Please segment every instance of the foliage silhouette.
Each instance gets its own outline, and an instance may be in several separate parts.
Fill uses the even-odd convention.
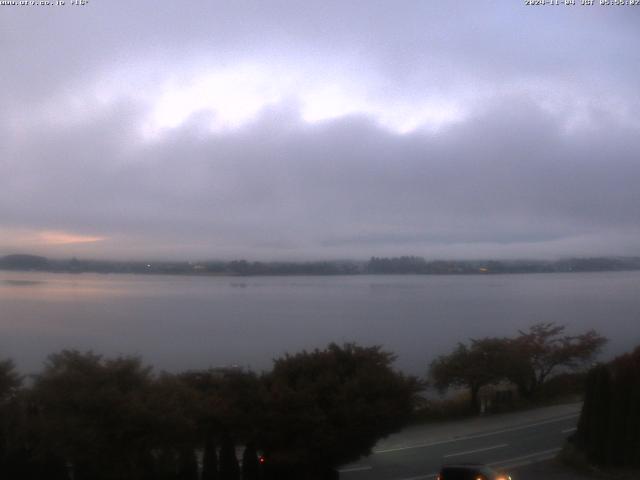
[[[586,393],[576,433],[571,437],[571,442],[582,451],[590,462],[602,466],[629,467],[640,467],[640,345],[631,353],[620,356],[608,364],[595,366],[589,372],[586,383]]]
[[[518,336],[512,340],[509,346],[509,356],[508,369],[505,376],[516,385],[521,396],[525,398],[532,398],[547,379],[560,369],[577,369],[591,362],[600,351],[607,340],[595,331],[590,330],[583,334],[572,336],[564,334],[565,326],[555,324],[551,323],[537,323],[530,327],[528,331],[520,331]]]
[[[261,440],[268,470],[277,468],[284,477],[286,471],[297,472],[299,478],[324,478],[332,469],[369,453],[378,439],[398,430],[405,424],[413,410],[413,399],[419,388],[417,380],[394,371],[391,366],[394,356],[378,347],[363,348],[353,344],[338,345],[332,344],[325,349],[289,355],[276,360],[273,369],[265,378],[268,391],[267,422]]]
[[[255,445],[252,443],[248,443],[245,448],[243,453],[242,464],[242,480],[259,480],[260,476],[260,466]]]
[[[518,336],[511,338],[501,338],[491,337],[480,339],[471,339],[468,345],[460,342],[451,353],[437,357],[430,365],[429,374],[434,386],[442,391],[450,387],[467,387],[470,392],[470,409],[475,412],[479,411],[478,394],[481,387],[508,379],[516,386],[521,397],[529,400],[535,397],[548,380],[558,373],[579,369],[593,360],[607,340],[592,329],[581,335],[570,336],[564,334],[565,327],[551,323],[538,323],[530,327],[528,331],[520,331]]]
[[[467,387],[470,392],[470,408],[473,412],[479,410],[478,394],[482,386],[497,382],[503,378],[507,360],[506,351],[509,340],[500,338],[486,338],[482,339],[471,340],[469,346],[459,343],[452,353],[438,357],[430,364],[430,375],[435,387],[442,391],[451,386]]]
[[[218,480],[218,459],[215,439],[212,433],[208,433],[205,439],[203,453],[202,480]]]
[[[285,356],[275,361],[273,371],[260,375],[237,369],[213,369],[175,374],[164,373],[156,374],[137,357],[105,358],[92,352],[68,350],[49,356],[42,371],[29,387],[24,387],[11,362],[0,363],[0,448],[0,473],[9,478],[73,480],[197,480],[240,480],[240,470],[235,448],[245,446],[242,475],[245,480],[267,478],[276,471],[279,480],[289,477],[300,479],[335,478],[335,467],[367,453],[379,438],[401,428],[412,413],[414,396],[419,387],[417,380],[392,370],[393,355],[376,347],[331,344],[326,349]],[[269,468],[265,468],[257,460],[257,450],[265,452]],[[197,455],[202,455],[202,469],[198,466]]]
[[[236,453],[235,444],[232,437],[228,434],[223,434],[220,452],[220,480],[240,480],[240,469]]]

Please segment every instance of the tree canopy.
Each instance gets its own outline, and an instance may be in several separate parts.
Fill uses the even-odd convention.
[[[640,345],[633,352],[618,357],[610,363],[593,367],[588,373],[585,397],[577,430],[570,440],[585,455],[589,462],[604,466],[627,467],[640,467]]]
[[[257,461],[257,451],[263,452],[268,460],[266,474],[277,472],[276,478],[326,478],[339,465],[369,452],[379,438],[401,428],[413,410],[413,397],[417,390],[417,380],[392,370],[393,355],[376,347],[331,344],[325,349],[285,356],[275,360],[273,370],[260,375],[240,369],[212,369],[175,374],[155,373],[137,357],[106,358],[94,353],[66,350],[48,357],[43,369],[28,387],[22,387],[11,362],[0,363],[0,458],[0,476],[10,478],[65,480],[117,480],[189,480],[202,479],[237,480],[241,473],[236,451],[238,446],[245,446],[243,478],[257,478],[265,466]],[[201,454],[202,464],[198,466],[196,453]]]
[[[14,362],[10,359],[6,359],[0,362],[0,405],[5,403],[16,395],[17,391],[21,387],[23,378],[16,371]]]
[[[151,369],[144,366],[138,358],[127,358],[105,359],[90,352],[65,351],[49,356],[43,373],[35,379],[32,396],[45,441],[60,456],[66,459],[73,466],[75,479],[141,478],[143,473],[137,471],[142,462],[138,455],[148,450],[151,439],[151,427],[156,421],[149,413],[146,393],[151,381]]]
[[[535,324],[526,331],[520,331],[518,336],[510,341],[508,369],[505,376],[518,386],[519,393],[526,398],[530,398],[534,396],[541,385],[551,376],[560,369],[576,369],[589,364],[601,350],[608,340],[593,330],[577,335],[569,335],[565,334],[566,327],[549,322]]]
[[[331,344],[325,349],[301,353],[276,360],[273,371],[265,377],[268,391],[267,422],[262,443],[268,462],[321,475],[322,471],[356,459],[367,454],[379,439],[400,429],[408,419],[413,409],[413,399],[419,387],[417,380],[394,371],[392,367],[394,356],[378,347],[362,347],[352,344],[339,345]]]
[[[478,392],[482,386],[505,380],[511,381],[517,388],[522,397],[531,399],[548,379],[561,370],[576,369],[584,366],[594,359],[607,340],[593,330],[577,335],[565,335],[565,326],[550,323],[538,323],[514,337],[491,337],[480,339],[471,339],[468,345],[460,343],[448,354],[439,356],[430,364],[429,375],[434,385],[441,390],[455,386],[467,387],[470,392],[470,405],[473,411],[478,409]]]
[[[478,394],[481,387],[498,381],[503,377],[505,369],[507,339],[499,338],[471,339],[469,346],[461,343],[449,354],[438,357],[430,364],[430,375],[435,387],[442,391],[452,386],[467,387],[470,392],[470,408],[474,411],[478,409]]]

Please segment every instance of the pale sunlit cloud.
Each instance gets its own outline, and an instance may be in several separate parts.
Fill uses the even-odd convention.
[[[142,135],[145,140],[159,140],[164,133],[184,126],[193,116],[202,114],[200,121],[205,129],[218,133],[236,129],[255,120],[264,109],[274,106],[295,105],[302,121],[311,124],[337,119],[352,115],[365,116],[391,132],[403,134],[422,128],[435,131],[444,126],[461,121],[467,116],[464,106],[453,93],[423,96],[418,99],[407,99],[397,95],[380,95],[381,87],[371,75],[353,78],[339,72],[340,68],[333,66],[330,82],[326,77],[322,66],[298,65],[269,65],[257,62],[238,64],[223,68],[200,68],[167,78],[159,89],[145,88],[145,101],[149,108],[149,113],[142,126]]]
[[[635,109],[613,94],[595,99],[586,94],[587,89],[577,89],[563,76],[544,79],[530,76],[489,81],[478,79],[444,85],[441,78],[422,73],[420,88],[401,88],[378,75],[373,67],[365,65],[355,71],[349,62],[334,59],[321,63],[274,61],[270,59],[241,59],[224,65],[206,63],[182,64],[170,71],[158,60],[145,61],[138,67],[143,73],[137,78],[127,69],[102,72],[87,82],[87,88],[74,91],[64,90],[40,107],[40,121],[58,126],[87,122],[119,103],[136,105],[141,116],[133,120],[138,126],[137,133],[143,141],[160,142],[166,133],[192,125],[206,133],[224,134],[256,121],[266,109],[293,106],[302,123],[312,124],[336,120],[349,116],[363,116],[390,132],[401,135],[419,131],[434,133],[468,120],[507,96],[527,98],[554,117],[562,119],[565,129],[572,130],[598,125],[601,112],[624,118],[625,123],[638,125],[637,117],[629,113]],[[14,122],[16,133],[25,130],[26,122]]]
[[[180,127],[193,115],[202,112],[209,114],[209,128],[213,131],[221,131],[236,128],[252,120],[266,106],[279,102],[288,87],[286,83],[272,81],[268,78],[269,74],[256,65],[240,65],[212,72],[202,72],[186,78],[174,78],[167,81],[155,98],[151,99],[151,112],[143,128],[143,135],[148,139],[155,138],[163,132]]]

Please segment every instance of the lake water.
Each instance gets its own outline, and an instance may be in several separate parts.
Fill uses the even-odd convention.
[[[362,345],[380,344],[398,355],[397,367],[414,374],[424,373],[430,360],[470,337],[512,335],[538,321],[556,321],[567,325],[570,332],[582,332],[593,327],[610,338],[604,359],[640,344],[640,272],[463,276],[239,277],[215,277],[49,274],[0,271],[0,357],[12,357],[23,372],[37,371],[48,354],[68,347],[108,354],[138,354],[158,369],[177,370],[236,364],[259,370],[270,368],[272,359],[284,353],[325,346],[329,342],[355,341]]]

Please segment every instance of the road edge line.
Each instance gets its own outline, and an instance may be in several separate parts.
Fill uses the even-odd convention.
[[[380,450],[373,450],[372,454],[379,454],[390,453],[410,449],[423,448],[436,445],[485,437],[524,429],[546,424],[558,422],[572,418],[579,417],[580,413],[576,413],[539,422],[512,427],[494,431],[451,438],[450,439],[426,443],[409,446],[392,448]]]

